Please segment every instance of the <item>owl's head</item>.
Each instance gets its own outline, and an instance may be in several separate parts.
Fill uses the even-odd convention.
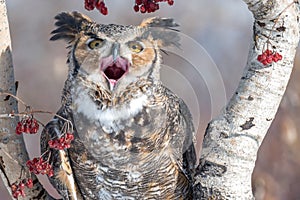
[[[172,19],[162,18],[150,18],[145,20],[138,26],[127,26],[111,24],[107,25],[101,24],[94,22],[84,15],[77,12],[70,13],[62,13],[55,16],[57,29],[52,32],[51,40],[65,39],[69,45],[70,51],[68,56],[68,60],[70,68],[69,70],[73,77],[80,73],[86,75],[91,81],[104,87],[112,92],[125,88],[130,84],[137,81],[142,78],[149,78],[153,80],[159,80],[159,69],[161,62],[161,58],[160,53],[161,49],[171,45],[179,46],[179,38],[176,31],[167,31],[178,25]]]

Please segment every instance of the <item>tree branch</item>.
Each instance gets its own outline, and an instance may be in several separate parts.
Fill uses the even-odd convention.
[[[18,119],[17,117],[13,118],[1,118],[0,122],[0,175],[11,196],[10,184],[11,184],[19,179],[22,168],[29,159],[26,150],[22,136],[15,134],[15,130]],[[9,30],[9,25],[7,17],[6,3],[5,0],[0,0],[0,92],[6,92],[12,94],[16,94],[16,90],[12,60],[11,47],[11,42]],[[16,99],[12,98],[9,96],[0,96],[0,115],[15,112],[13,113],[18,113],[17,103]],[[38,181],[36,177],[32,177],[35,186],[30,190],[26,191],[26,199],[45,199],[47,195],[41,184]]]
[[[210,122],[205,134],[199,168],[199,173],[196,178],[196,183],[200,184],[202,193],[201,199],[253,199],[251,188],[251,175],[254,167],[258,149],[270,126],[274,118],[288,83],[292,70],[297,47],[299,40],[299,4],[290,0],[244,0],[255,19],[253,30],[253,41],[249,52],[248,61],[240,82],[236,91],[227,105],[225,111],[215,119]],[[265,66],[257,60],[258,55],[267,49],[278,52],[283,56],[282,60]]]

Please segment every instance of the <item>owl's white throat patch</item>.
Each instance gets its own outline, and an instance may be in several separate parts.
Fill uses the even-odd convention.
[[[80,87],[75,92],[73,99],[74,105],[74,114],[79,113],[83,114],[87,119],[96,123],[100,123],[103,128],[111,131],[108,132],[117,131],[122,128],[117,125],[122,121],[130,120],[140,112],[142,111],[144,106],[147,105],[148,100],[146,95],[142,94],[121,105],[117,105],[113,107],[109,107],[105,109],[99,109],[98,105],[91,99],[88,93],[88,89],[84,89]]]

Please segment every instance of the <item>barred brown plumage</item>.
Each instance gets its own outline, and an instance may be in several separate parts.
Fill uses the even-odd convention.
[[[168,89],[162,85],[159,75],[159,70],[161,63],[160,49],[165,45],[178,45],[179,39],[175,34],[166,33],[168,29],[177,26],[172,19],[154,18],[144,21],[141,26],[104,25],[93,22],[87,17],[77,12],[71,13],[62,13],[56,16],[56,23],[57,29],[53,31],[52,40],[63,39],[68,41],[70,52],[68,56],[69,74],[64,87],[62,99],[62,106],[57,114],[73,122],[74,138],[69,149],[61,150],[49,149],[48,142],[51,138],[59,136],[65,122],[61,118],[55,117],[45,128],[42,134],[41,143],[42,151],[51,150],[51,160],[53,164],[54,176],[49,179],[64,199],[189,199],[193,199],[192,188],[195,164],[194,137],[194,130],[190,113],[185,103]]]

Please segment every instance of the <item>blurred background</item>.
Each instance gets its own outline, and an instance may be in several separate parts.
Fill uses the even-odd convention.
[[[212,108],[214,104],[211,100],[211,92],[207,83],[215,80],[216,75],[212,74],[195,80],[192,73],[185,72],[185,79],[175,73],[169,76],[174,66],[178,72],[193,70],[190,60],[171,54],[165,57],[165,65],[170,66],[162,69],[163,82],[187,102],[193,113],[195,125],[198,129],[198,151],[201,144],[202,136],[209,120],[223,109],[225,105],[225,100],[230,98],[236,87],[247,59],[248,51],[252,35],[252,25],[253,19],[246,6],[241,0],[191,0],[187,1],[175,0],[174,6],[169,6],[165,3],[160,4],[160,10],[152,14],[140,14],[133,11],[134,0],[105,0],[109,11],[108,17],[101,15],[97,10],[89,12],[83,8],[83,0],[8,0],[7,4],[13,50],[13,58],[16,78],[19,82],[18,96],[35,109],[56,112],[60,105],[61,92],[67,73],[65,43],[61,41],[57,42],[49,42],[50,33],[54,28],[54,16],[63,11],[80,11],[100,23],[131,24],[139,24],[144,18],[153,16],[168,17],[173,17],[180,26],[181,33],[192,39],[204,48],[206,54],[203,59],[210,57],[211,61],[197,63],[202,75],[213,68],[217,68],[222,78],[224,85],[214,87],[216,93],[220,93],[225,95],[213,101],[218,101],[216,107]],[[296,58],[296,65],[287,91],[275,120],[260,149],[255,170],[253,174],[253,183],[259,191],[265,191],[256,198],[267,200],[300,200],[300,195],[299,185],[300,181],[300,134],[298,130],[300,119],[300,107],[299,103],[300,91],[297,87],[299,83],[299,53]],[[30,157],[39,156],[39,136],[26,136],[27,145]],[[53,117],[49,115],[37,115],[39,119],[45,123]],[[0,200],[7,199],[5,189],[0,186]],[[187,78],[192,86],[187,90],[188,83],[183,83]],[[195,51],[191,55],[197,57],[199,52]]]

